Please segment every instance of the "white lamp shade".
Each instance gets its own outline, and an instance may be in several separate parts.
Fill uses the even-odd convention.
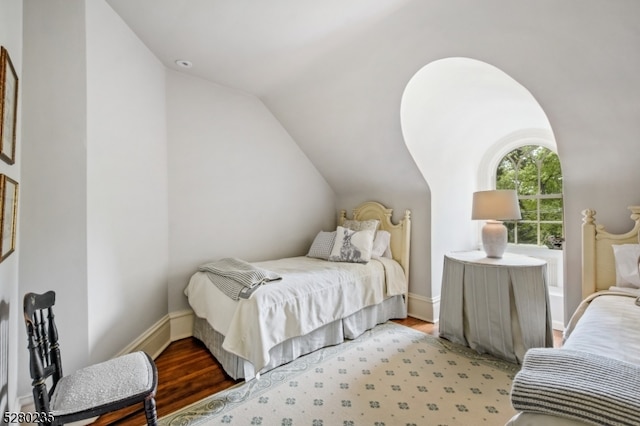
[[[517,220],[521,219],[521,215],[516,190],[489,190],[487,191],[478,191],[473,194],[472,220]]]

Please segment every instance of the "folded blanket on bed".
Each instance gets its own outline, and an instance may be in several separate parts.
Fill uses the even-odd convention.
[[[282,279],[281,276],[275,273],[253,265],[243,260],[235,258],[224,258],[200,266],[199,271],[206,272],[210,280],[224,293],[234,300],[241,298],[249,298],[251,295],[259,286],[268,282]]]
[[[640,366],[611,358],[585,352],[566,349],[536,348],[527,351],[520,372],[515,376],[511,393],[511,401],[514,408],[519,411],[549,414],[565,417],[597,425],[637,425],[640,418]]]

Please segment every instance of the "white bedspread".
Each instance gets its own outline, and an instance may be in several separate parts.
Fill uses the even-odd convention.
[[[205,318],[214,329],[225,336],[222,348],[251,362],[258,372],[269,362],[269,349],[290,338],[303,335],[319,327],[352,314],[366,307],[382,302],[386,297],[404,293],[408,286],[400,264],[390,259],[371,260],[367,265],[350,263],[332,262],[302,256],[298,257],[254,263],[260,267],[279,274],[284,279],[266,285],[254,293],[251,298],[234,301],[227,297],[201,271],[193,275],[185,291],[191,306],[198,317]]]
[[[566,328],[564,348],[593,353],[640,365],[640,339],[638,339],[638,329],[640,325],[640,307],[635,304],[636,295],[629,293],[610,291],[603,291],[593,294],[584,300],[574,314]]]

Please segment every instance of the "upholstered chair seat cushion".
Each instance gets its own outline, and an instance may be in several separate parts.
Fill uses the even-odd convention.
[[[72,374],[62,377],[58,383],[51,398],[51,412],[55,417],[90,409],[131,397],[147,393],[154,387],[154,368],[146,354],[142,352],[135,352],[78,370]]]

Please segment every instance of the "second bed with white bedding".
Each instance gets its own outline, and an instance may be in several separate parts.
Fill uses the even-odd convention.
[[[620,263],[615,251],[625,244],[636,251],[640,246],[640,206],[629,207],[634,225],[631,231],[621,234],[610,233],[594,220],[595,210],[583,211],[582,260],[583,299],[565,328],[565,338],[562,347],[539,349],[527,354],[520,373],[515,377],[511,395],[514,408],[521,411],[509,421],[508,426],[631,425],[638,426],[640,417],[640,308],[640,289],[629,288],[630,283],[621,282],[618,272]],[[639,260],[636,253],[633,263],[637,266]]]

